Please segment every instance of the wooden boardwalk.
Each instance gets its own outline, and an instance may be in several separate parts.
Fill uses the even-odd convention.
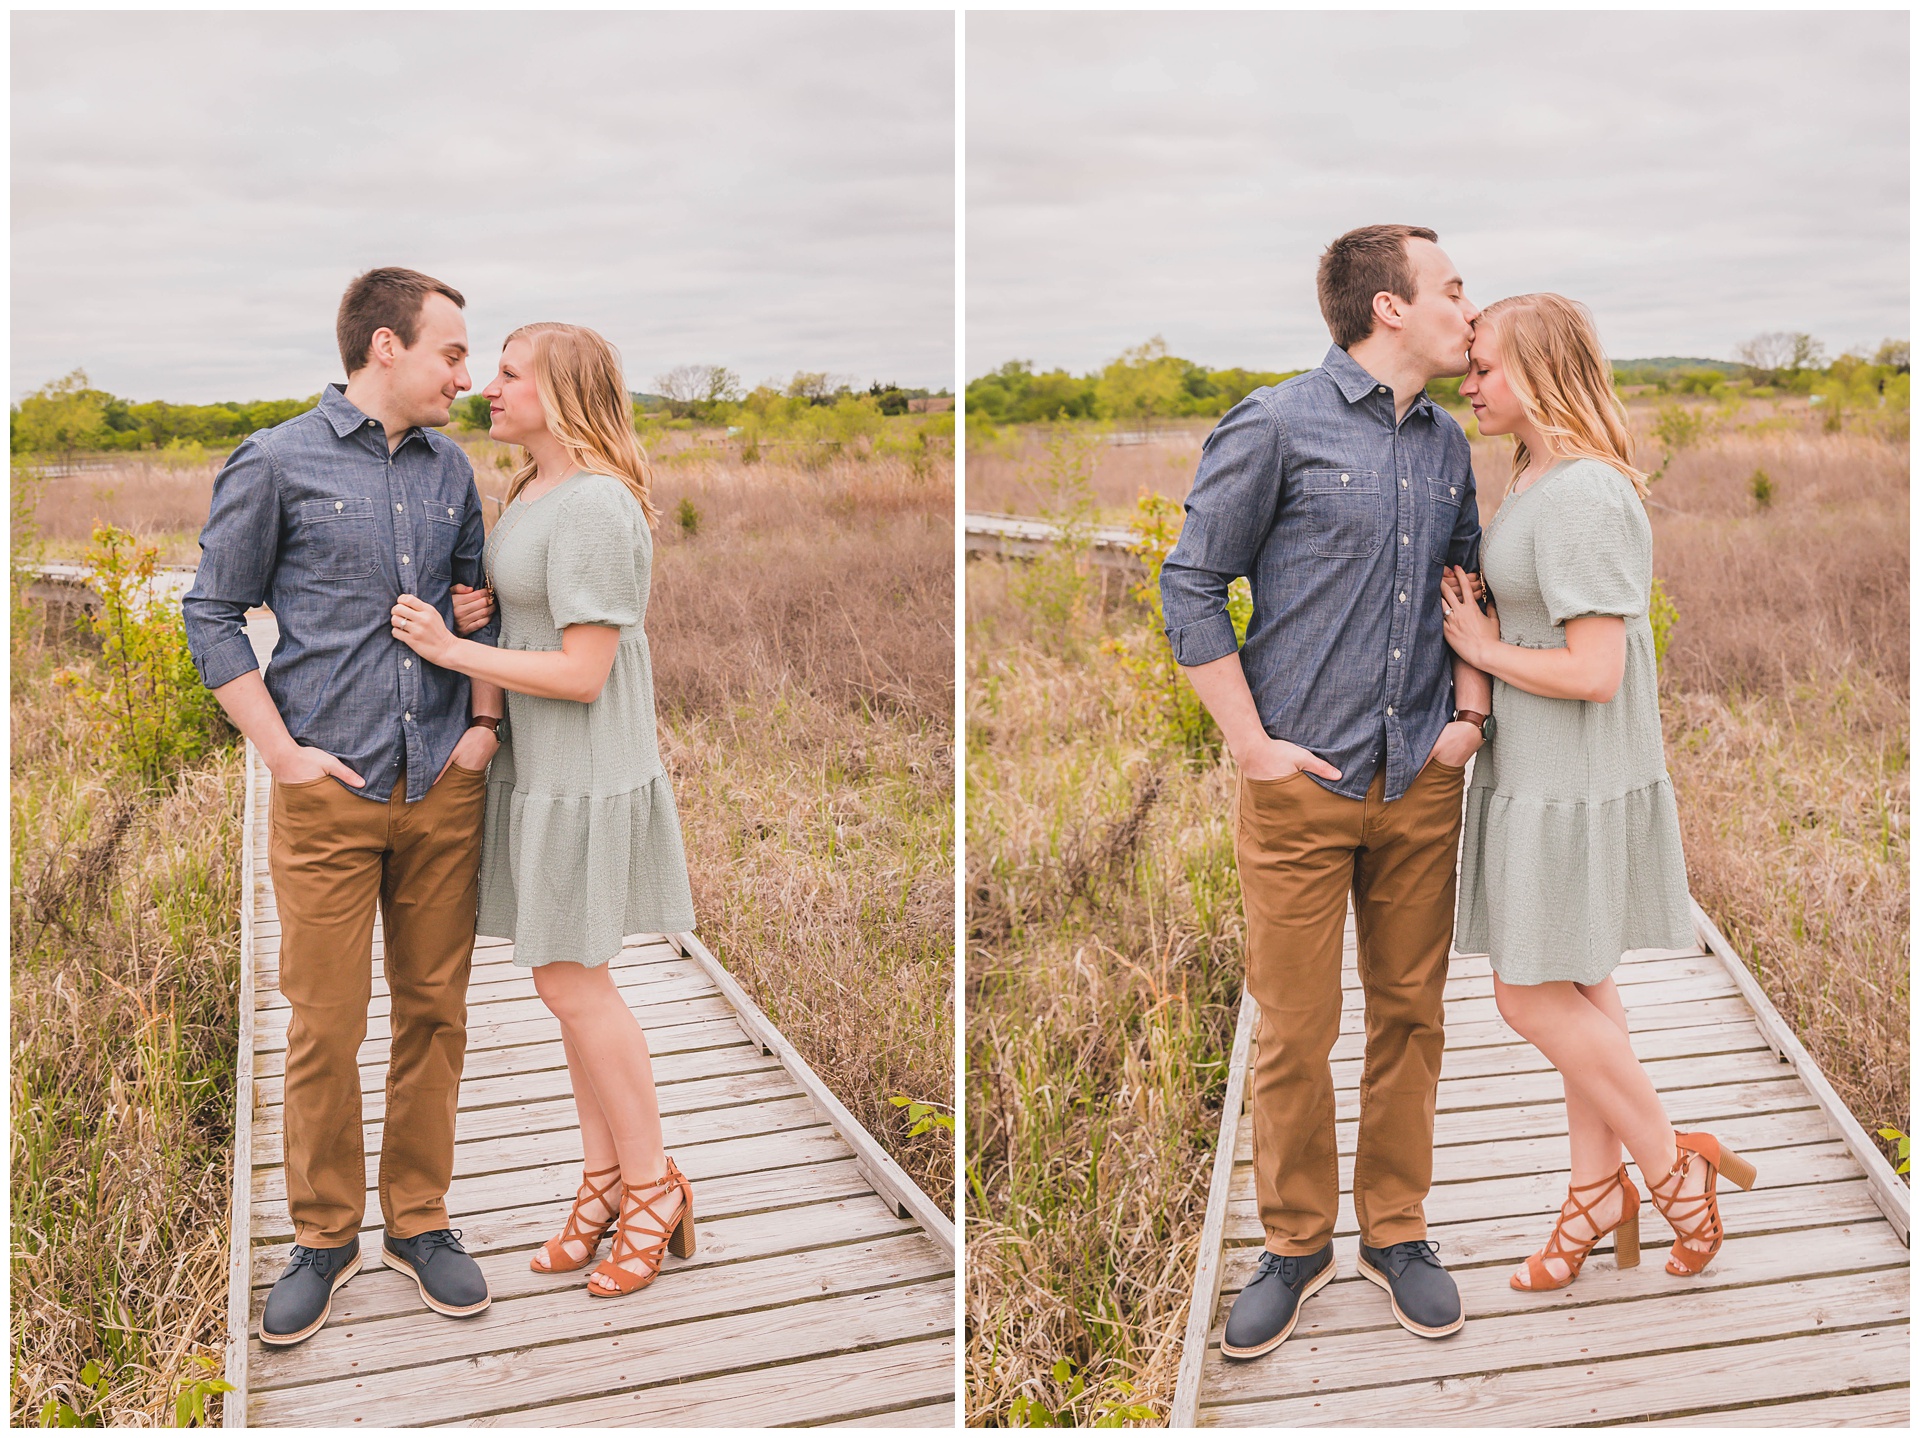
[[[692,936],[636,937],[615,961],[617,981],[649,1034],[669,1150],[695,1185],[698,1245],[692,1260],[669,1259],[657,1283],[635,1295],[602,1301],[583,1292],[584,1274],[542,1276],[528,1269],[529,1255],[561,1226],[582,1162],[559,1030],[505,943],[476,948],[469,992],[469,1044],[459,1108],[451,1217],[488,1276],[494,1304],[475,1319],[452,1320],[425,1310],[412,1280],[380,1265],[381,1216],[374,1188],[389,1032],[377,932],[369,1035],[361,1052],[369,1185],[363,1271],[338,1293],[328,1326],[295,1349],[267,1350],[255,1338],[260,1309],[291,1248],[281,1131],[287,1005],[277,989],[279,928],[264,856],[270,779],[249,749],[243,896],[242,1019],[230,1305],[226,1426],[761,1426],[803,1424],[952,1427],[955,1411],[953,1227],[880,1150]]]
[[[1384,1292],[1357,1275],[1357,1233],[1350,1197],[1364,1018],[1348,913],[1342,1033],[1333,1053],[1343,1194],[1334,1243],[1338,1278],[1305,1304],[1297,1330],[1278,1351],[1249,1363],[1224,1360],[1218,1347],[1226,1313],[1262,1252],[1244,1095],[1256,1006],[1244,997],[1172,1426],[1592,1426],[1655,1422],[1675,1426],[1909,1426],[1909,1285],[1906,1187],[1844,1109],[1704,914],[1699,949],[1631,953],[1616,972],[1635,1042],[1679,1128],[1714,1131],[1759,1167],[1752,1193],[1723,1186],[1722,1211],[1730,1237],[1703,1277],[1681,1280],[1663,1271],[1670,1231],[1649,1204],[1644,1210],[1641,1266],[1618,1271],[1607,1239],[1572,1287],[1542,1295],[1511,1291],[1507,1274],[1545,1241],[1566,1186],[1566,1129],[1559,1077],[1497,1017],[1486,957],[1453,955],[1446,991],[1446,1051],[1438,1095],[1434,1182],[1426,1207],[1430,1234],[1461,1290],[1468,1323],[1447,1340],[1420,1339],[1395,1325]]]

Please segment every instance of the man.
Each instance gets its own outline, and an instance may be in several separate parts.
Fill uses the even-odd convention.
[[[196,580],[183,605],[195,667],[273,775],[268,861],[281,925],[280,987],[291,1006],[285,1077],[285,1171],[296,1244],[261,1318],[260,1341],[282,1347],[306,1339],[326,1322],[333,1293],[358,1270],[366,1183],[358,1054],[367,1029],[375,903],[382,914],[392,1031],[378,1181],[386,1263],[414,1276],[427,1306],[455,1317],[480,1312],[490,1301],[483,1275],[450,1228],[444,1199],[452,1171],[456,1102],[465,1049],[466,989],[475,928],[486,769],[496,747],[502,691],[421,661],[391,636],[389,613],[399,593],[417,594],[450,618],[453,584],[482,585],[483,516],[470,464],[458,446],[430,428],[448,423],[453,402],[469,385],[462,295],[416,271],[384,267],[358,277],[341,300],[336,329],[348,383],[328,386],[315,409],[243,442],[217,477]],[[280,633],[264,680],[243,627],[248,608],[269,605]]]
[[[1440,1338],[1464,1324],[1458,1291],[1427,1240],[1422,1203],[1431,1182],[1432,1138],[1465,762],[1481,742],[1492,689],[1487,676],[1452,659],[1443,639],[1439,579],[1447,563],[1475,569],[1480,532],[1467,442],[1458,424],[1423,393],[1432,378],[1464,374],[1476,311],[1431,229],[1374,225],[1339,237],[1320,259],[1318,297],[1335,343],[1317,370],[1247,396],[1210,435],[1187,503],[1185,529],[1162,569],[1163,608],[1174,654],[1217,723],[1240,771],[1236,844],[1247,922],[1247,988],[1259,1006],[1258,1054],[1251,1085],[1257,1194],[1267,1251],[1230,1313],[1222,1351],[1237,1359],[1272,1352],[1293,1330],[1302,1301],[1330,1281],[1339,1187],[1330,1053],[1340,1030],[1343,917],[1351,893],[1366,1008],[1366,1052],[1353,1189],[1362,1273],[1388,1291],[1396,1320],[1415,1334]],[[1243,650],[1224,606],[1230,581],[1250,577],[1254,604]]]

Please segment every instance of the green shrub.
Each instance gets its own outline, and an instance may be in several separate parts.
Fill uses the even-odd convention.
[[[59,670],[54,681],[73,689],[98,734],[102,754],[123,770],[154,784],[168,784],[180,768],[197,760],[231,736],[217,701],[202,683],[191,659],[178,602],[155,591],[159,549],[110,524],[95,527],[86,560],[99,601],[88,620],[102,647],[100,684],[78,669]]]

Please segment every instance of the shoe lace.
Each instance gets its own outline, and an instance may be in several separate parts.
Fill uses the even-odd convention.
[[[304,1267],[318,1265],[321,1261],[324,1250],[296,1244],[292,1249],[285,1273],[290,1274]]]
[[[1256,1278],[1270,1274],[1278,1275],[1283,1283],[1291,1287],[1298,1278],[1301,1261],[1298,1256],[1274,1254],[1271,1250],[1264,1251],[1256,1272]]]
[[[1420,1261],[1436,1267],[1441,1267],[1437,1254],[1438,1242],[1428,1239],[1406,1241],[1392,1245],[1386,1250],[1390,1262],[1398,1259],[1398,1271],[1402,1273],[1411,1262]]]
[[[430,1259],[435,1248],[444,1247],[456,1253],[467,1253],[461,1242],[462,1230],[442,1229],[417,1235],[408,1241],[418,1246],[419,1256],[423,1262]]]

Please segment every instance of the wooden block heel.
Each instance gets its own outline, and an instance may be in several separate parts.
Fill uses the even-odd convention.
[[[1640,1259],[1639,1212],[1637,1202],[1614,1232],[1616,1267],[1623,1270],[1637,1267]]]
[[[675,1257],[685,1259],[694,1256],[696,1245],[693,1212],[689,1187],[684,1194],[684,1207],[668,1244],[669,1252]]]
[[[1721,1147],[1719,1151],[1720,1162],[1717,1166],[1720,1173],[1744,1191],[1752,1189],[1758,1174],[1754,1165],[1729,1149]]]

